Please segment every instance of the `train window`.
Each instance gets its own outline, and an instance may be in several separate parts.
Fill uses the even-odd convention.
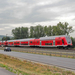
[[[6,44],[8,44],[7,41]]]
[[[38,41],[37,42],[38,44]]]
[[[49,43],[49,45],[52,45],[52,43]]]
[[[28,43],[22,43],[24,44],[20,44],[23,45],[28,45]]]
[[[15,44],[17,43],[15,42],[14,42]]]
[[[32,43],[32,42],[33,41],[29,42]]]
[[[17,42],[18,44],[20,43],[18,42]]]
[[[62,43],[64,43],[64,40],[62,40]]]
[[[45,43],[45,45],[52,45],[52,43]]]
[[[45,43],[45,45],[48,45],[48,43]]]
[[[52,43],[49,44],[52,45]]]

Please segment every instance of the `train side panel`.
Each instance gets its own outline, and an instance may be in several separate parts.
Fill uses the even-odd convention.
[[[43,47],[56,47],[55,44],[55,37],[42,37],[44,38],[40,38],[40,46]]]
[[[20,44],[21,42],[20,46],[28,46],[28,41],[21,41]]]
[[[35,39],[35,38],[22,39],[14,40],[10,40],[4,41],[2,42],[4,43],[0,42],[0,47],[3,43],[4,46],[33,46],[46,47],[63,47],[63,48],[67,47],[71,47],[72,46],[72,42],[70,37],[66,35],[62,35],[60,36],[55,36],[43,37]]]
[[[29,42],[30,47],[31,46],[35,46],[35,39],[31,39]]]
[[[8,46],[8,41],[3,41],[3,46]]]
[[[42,41],[41,42],[41,46],[53,46],[53,40],[44,40]]]
[[[8,46],[14,46],[14,42],[8,42]]]
[[[14,41],[14,46],[20,46],[20,42],[21,41],[18,40]]]
[[[35,46],[39,46],[40,44],[40,39],[34,39],[34,44]]]
[[[29,41],[29,45],[32,46],[39,46],[40,44],[40,39],[32,39]]]

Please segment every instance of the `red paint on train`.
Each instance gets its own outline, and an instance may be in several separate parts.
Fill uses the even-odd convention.
[[[30,38],[26,39],[12,40],[4,41],[3,44],[4,46],[8,45],[9,46],[33,46],[46,47],[68,47],[72,46],[72,42],[70,37],[66,35],[62,35],[60,36],[56,36],[42,37],[38,38],[40,39]],[[1,46],[1,42],[0,44]]]

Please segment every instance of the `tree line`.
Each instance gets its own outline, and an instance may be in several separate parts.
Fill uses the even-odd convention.
[[[61,35],[69,35],[70,32],[71,34],[74,30],[73,31],[72,26],[68,26],[70,25],[66,22],[64,23],[59,22],[57,25],[51,26],[52,25],[46,26],[39,25],[35,26],[31,26],[30,28],[26,27],[18,27],[12,30],[12,33],[14,37],[14,39],[18,39],[29,38],[37,38],[47,36]]]

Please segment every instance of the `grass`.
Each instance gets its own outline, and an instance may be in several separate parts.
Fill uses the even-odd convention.
[[[32,62],[24,60],[20,60],[17,58],[5,55],[1,54],[0,55],[0,67],[2,67],[8,70],[17,74],[18,75],[75,75],[75,73],[71,71],[65,71],[65,70],[54,66],[46,65],[39,63]]]

